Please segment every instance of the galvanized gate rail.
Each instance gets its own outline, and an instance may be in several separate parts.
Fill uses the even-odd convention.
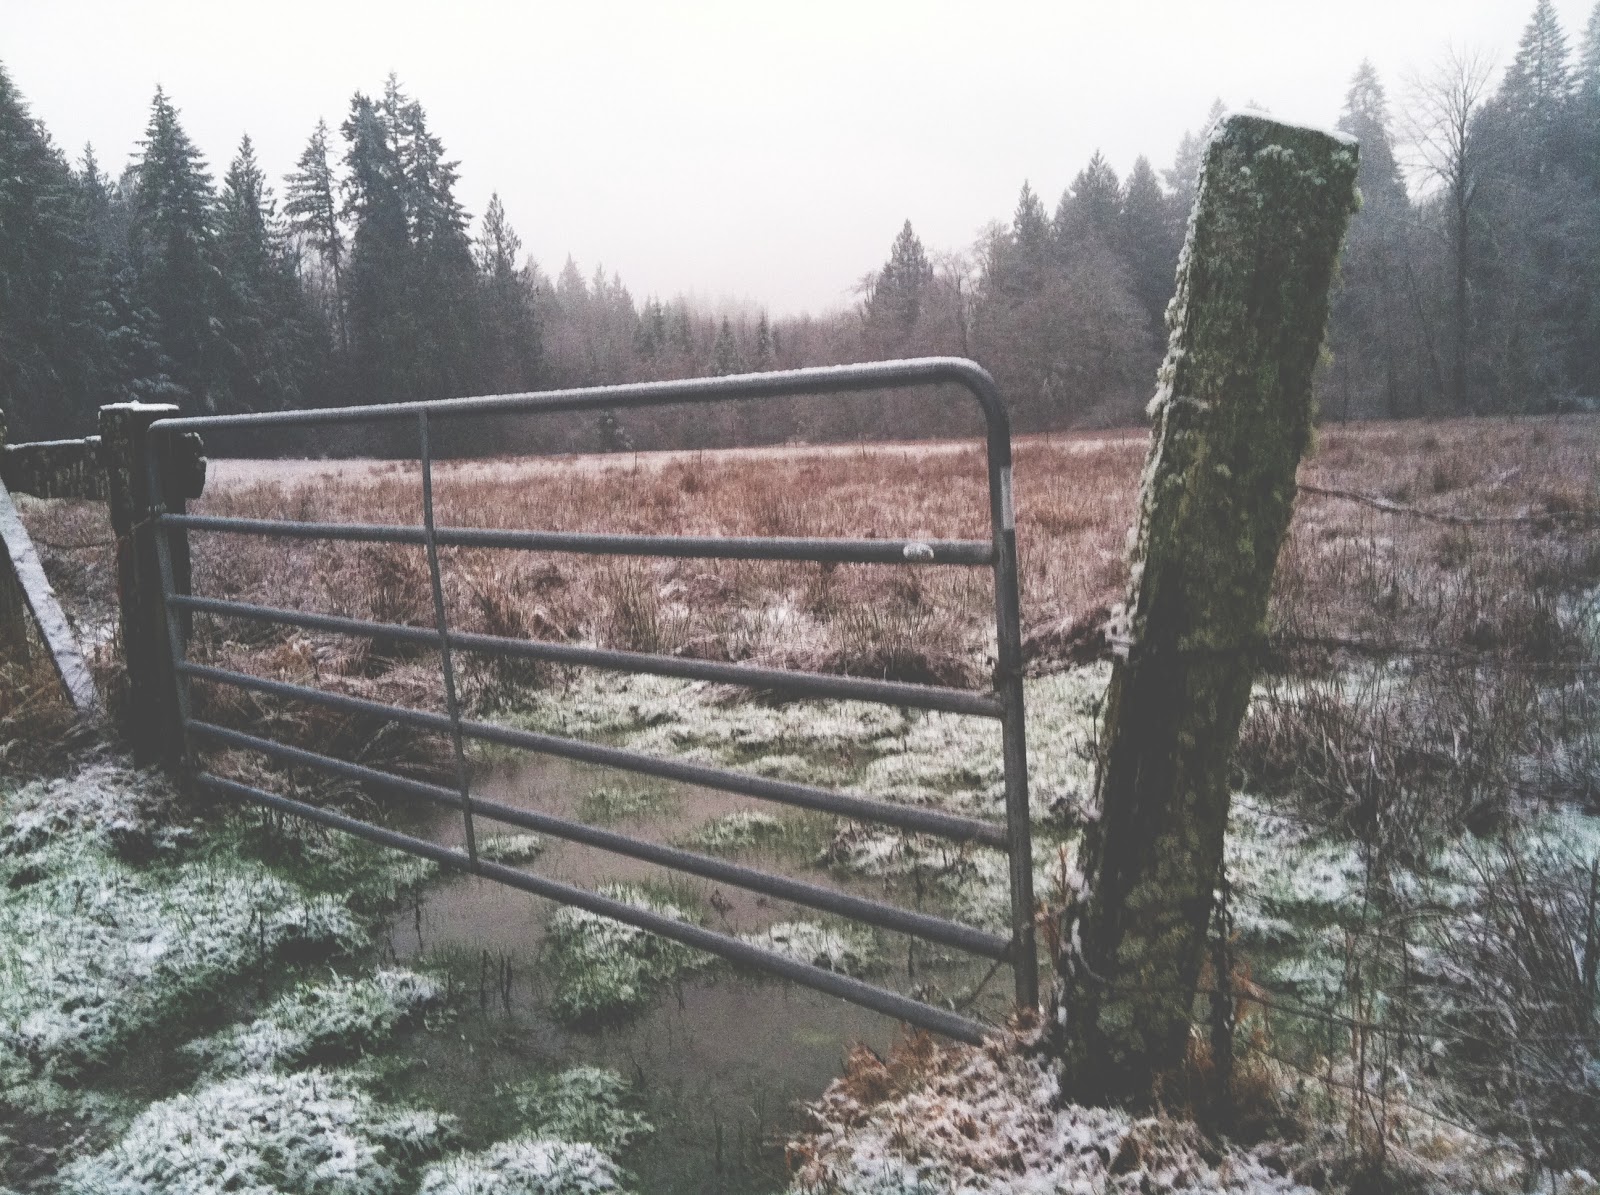
[[[185,770],[192,783],[221,795],[267,806],[529,892],[600,914],[783,977],[953,1038],[977,1042],[987,1029],[975,1020],[860,980],[785,957],[738,939],[478,856],[475,816],[577,842],[1011,963],[1019,1006],[1037,1004],[1037,974],[1009,421],[991,376],[969,359],[929,358],[715,378],[374,406],[157,420],[149,428],[146,456],[152,495],[160,495],[163,447],[181,432],[411,420],[417,424],[422,490],[420,527],[222,518],[154,510],[155,536]],[[647,536],[439,527],[434,520],[430,420],[465,415],[575,412],[907,388],[956,384],[976,398],[986,425],[990,534],[988,541]],[[447,623],[438,548],[469,547],[614,555],[917,565],[988,566],[993,570],[997,653],[993,694],[934,686],[802,672],[453,631]],[[1001,722],[1007,822],[997,823],[463,718],[455,687],[454,652],[464,652],[749,686],[801,698],[848,699],[991,718]],[[1004,851],[1009,855],[1011,934],[1008,939],[948,919],[473,795],[466,763],[465,741],[487,742],[707,787]],[[435,622],[430,630],[177,593],[174,543],[191,532],[420,545],[427,551]],[[188,620],[195,612],[350,635],[390,638],[439,650],[447,713],[395,706],[191,662],[185,652]],[[449,735],[454,758],[454,787],[417,781],[194,718],[187,688],[193,678]],[[204,772],[194,749],[199,739],[459,809],[464,823],[464,852]]]

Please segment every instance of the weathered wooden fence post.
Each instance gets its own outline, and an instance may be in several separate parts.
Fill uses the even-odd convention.
[[[153,421],[178,415],[178,407],[165,404],[122,403],[100,408],[101,454],[107,473],[108,500],[117,553],[120,634],[127,673],[125,721],[136,762],[177,764],[182,748],[176,675],[172,671],[153,516],[159,512],[183,513],[187,498],[198,497],[204,486],[205,462],[196,437],[180,437],[163,452],[156,471],[161,492],[152,492],[147,432]],[[172,559],[175,589],[186,593],[190,587],[190,559],[186,535],[172,536]]]
[[[1092,818],[1081,849],[1082,888],[1064,916],[1056,1027],[1069,1087],[1079,1099],[1140,1103],[1183,1063],[1208,923],[1221,867],[1229,803],[1228,768],[1252,685],[1273,573],[1292,510],[1297,468],[1312,429],[1311,379],[1323,342],[1329,290],[1345,228],[1355,205],[1355,143],[1249,114],[1224,121],[1208,148],[1168,318],[1170,341],[1152,408],[1154,426],[1131,557],[1130,592],[1112,639],[1119,645],[1107,698]]]
[[[20,583],[8,560],[0,557],[0,653],[10,658],[25,661],[30,653],[30,647],[27,623],[28,613]],[[7,441],[7,429],[3,413],[0,411],[0,456],[4,453]]]

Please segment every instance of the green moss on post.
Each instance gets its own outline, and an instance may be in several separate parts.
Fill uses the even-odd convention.
[[[152,422],[179,414],[176,405],[123,403],[100,408],[101,449],[111,524],[116,540],[120,634],[127,677],[123,720],[136,762],[176,765],[181,756],[177,678],[172,668],[166,616],[161,599],[161,575],[152,515],[160,511],[183,513],[187,498],[198,497],[204,485],[205,463],[197,436],[169,438],[158,472],[165,492],[151,493],[147,432]],[[190,562],[186,535],[174,534],[171,541],[174,584],[178,593],[190,590]]]
[[[1057,991],[1057,1046],[1066,1058],[1068,1086],[1082,1099],[1142,1103],[1183,1060],[1228,816],[1227,769],[1247,704],[1275,565],[1292,510],[1297,468],[1312,429],[1311,380],[1323,340],[1330,286],[1347,222],[1355,207],[1356,146],[1338,137],[1249,115],[1228,118],[1209,146],[1168,317],[1170,343],[1151,408],[1154,427],[1131,554],[1130,592],[1112,639],[1120,645],[1107,699],[1096,786],[1097,814],[1083,843],[1083,886],[1065,916]]]

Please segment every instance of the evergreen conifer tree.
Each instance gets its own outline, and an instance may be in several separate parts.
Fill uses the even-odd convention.
[[[1115,240],[1120,256],[1127,267],[1135,296],[1147,314],[1151,334],[1158,339],[1163,337],[1165,309],[1173,290],[1180,243],[1170,218],[1167,199],[1147,158],[1140,156],[1135,162],[1123,188]]]
[[[1093,238],[1106,246],[1114,243],[1122,205],[1121,186],[1114,169],[1097,149],[1088,164],[1078,173],[1058,204],[1053,223],[1053,229],[1058,249],[1068,253]]]
[[[4,68],[0,66],[0,397],[14,438],[82,433],[91,420],[90,391],[98,366],[92,323],[95,255],[87,221],[85,197],[68,164],[39,122],[35,121]]]
[[[501,393],[531,389],[537,384],[541,357],[541,333],[530,279],[518,264],[523,244],[508,219],[498,193],[491,196],[475,246],[483,316],[482,359],[479,365],[485,388]]]
[[[315,255],[329,282],[325,305],[331,313],[341,350],[349,352],[349,337],[344,307],[342,276],[346,253],[345,240],[339,217],[338,189],[330,159],[327,122],[320,120],[297,162],[296,169],[287,176],[284,212],[291,229]]]
[[[1508,166],[1530,175],[1544,174],[1566,150],[1566,130],[1572,87],[1566,38],[1551,0],[1536,0],[1535,10],[1523,32],[1515,58],[1506,71],[1493,110],[1504,143],[1499,150]]]
[[[724,316],[713,347],[713,354],[708,371],[714,376],[725,376],[742,372],[745,368],[739,350],[729,319]]]
[[[276,409],[301,405],[306,395],[315,338],[307,305],[269,187],[255,157],[251,139],[245,135],[224,179],[217,207],[218,257],[223,282],[219,302],[227,357],[216,378],[216,405],[243,410]]]
[[[868,321],[894,330],[902,336],[910,333],[918,321],[926,294],[932,282],[932,267],[908,218],[894,241],[889,259],[876,278],[868,305]]]
[[[222,350],[214,317],[218,300],[214,194],[204,160],[179,123],[178,112],[159,87],[152,101],[150,118],[136,163],[132,228],[133,263],[137,274],[141,302],[158,316],[161,346],[173,365],[174,380],[191,399],[208,410],[213,406],[210,387],[217,374]]]
[[[763,310],[760,315],[756,329],[753,368],[759,372],[772,369],[773,355],[772,335],[767,313]]]
[[[1388,104],[1384,88],[1370,60],[1362,60],[1347,91],[1344,110],[1336,127],[1357,139],[1360,147],[1358,182],[1365,214],[1372,215],[1375,209],[1389,215],[1405,209],[1408,203],[1405,183],[1395,155]]]

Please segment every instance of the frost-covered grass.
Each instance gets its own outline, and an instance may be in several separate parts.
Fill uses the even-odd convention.
[[[417,1195],[608,1195],[625,1192],[622,1172],[607,1155],[589,1144],[524,1137],[496,1144],[483,1151],[446,1160],[429,1167],[423,1175]]]
[[[248,1024],[235,1025],[184,1047],[215,1073],[230,1074],[254,1070],[285,1069],[304,1063],[366,1053],[384,1041],[395,1029],[443,1000],[443,991],[432,978],[403,970],[380,970],[368,977],[350,979],[334,976],[322,983],[303,983],[273,1003],[264,1014]]]
[[[477,847],[480,857],[492,861],[507,864],[529,862],[538,857],[546,847],[543,838],[533,834],[519,833],[515,834],[497,834],[485,836],[478,840]]]
[[[686,837],[687,844],[718,853],[731,854],[772,846],[782,841],[788,833],[789,825],[784,819],[758,810],[739,810],[706,822]]]
[[[87,1064],[105,1061],[135,1034],[173,1024],[193,1008],[198,999],[240,974],[291,954],[348,950],[364,940],[361,927],[341,903],[329,896],[309,895],[253,861],[222,857],[180,857],[139,867],[116,856],[112,842],[162,837],[143,820],[140,779],[99,768],[61,785],[28,787],[6,799],[6,827],[0,848],[0,1005],[0,1076],[9,1085],[29,1077],[69,1074]]]
[[[778,705],[729,701],[708,685],[656,677],[597,675],[560,689],[534,694],[519,720],[541,730],[616,742],[640,750],[740,768],[767,775],[838,785],[873,796],[998,818],[1003,816],[1003,775],[998,727],[989,720],[850,702],[807,702]],[[1107,667],[1098,665],[1027,680],[1032,798],[1036,810],[1081,803],[1091,790],[1093,722],[1106,684]]]
[[[435,1113],[385,1105],[371,1098],[357,1078],[347,1073],[312,1070],[293,1074],[254,1071],[152,1104],[139,1115],[111,1148],[68,1164],[59,1178],[60,1195],[210,1195],[222,1191],[262,1195],[399,1195],[413,1191],[419,1164],[438,1155],[454,1133],[450,1119]]]
[[[556,980],[552,1010],[559,1019],[574,1022],[588,1022],[619,1017],[639,1010],[662,986],[707,963],[707,956],[679,943],[576,907],[561,907],[550,918],[546,955]],[[600,888],[603,895],[677,920],[699,922],[699,915],[674,902],[632,885],[614,884]]]
[[[886,1063],[863,1049],[853,1054],[846,1072],[812,1108],[813,1130],[791,1145],[795,1195],[928,1195],[980,1191],[992,1195],[1043,1195],[1048,1192],[1198,1193],[1202,1192],[1281,1193],[1310,1191],[1274,1171],[1253,1154],[1204,1140],[1191,1124],[1063,1103],[1056,1074],[1039,1058],[1006,1048],[939,1047],[922,1037],[900,1047]]]
[[[530,1135],[543,1139],[556,1139],[593,1144],[609,1154],[619,1152],[655,1131],[645,1116],[634,1108],[631,1087],[613,1071],[582,1065],[560,1073],[527,1080],[509,1087],[502,1093],[511,1100]]]
[[[680,807],[681,801],[675,792],[664,788],[635,783],[601,785],[586,793],[579,806],[579,815],[583,820],[600,824],[609,824],[649,817],[673,815]]]
[[[796,921],[776,924],[757,932],[741,935],[743,940],[795,960],[849,975],[861,976],[881,963],[881,957],[871,933],[848,924],[830,925]]]

